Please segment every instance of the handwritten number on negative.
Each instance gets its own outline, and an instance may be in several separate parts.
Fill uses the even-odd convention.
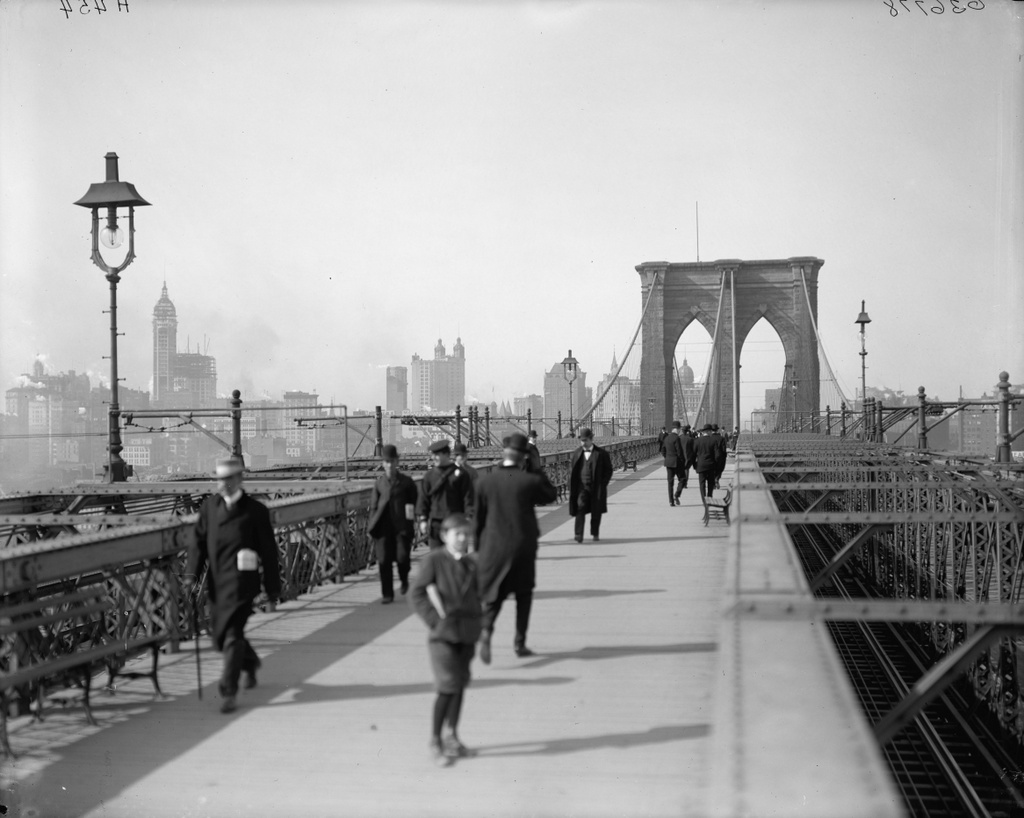
[[[105,0],[94,0],[94,7],[97,13],[101,14],[107,11],[105,4]]]
[[[69,17],[73,10],[70,4],[69,0],[61,0],[61,11],[65,13],[67,20]]]
[[[894,5],[894,0],[884,0],[884,5],[886,5],[889,9],[890,16],[894,17],[898,16],[898,12]]]
[[[928,17],[929,10],[934,16],[945,12],[944,0],[912,0],[917,6],[921,13]],[[948,0],[954,14],[961,14],[969,8],[975,10],[981,10],[985,8],[984,0]],[[889,11],[891,17],[899,16],[899,8],[896,3],[903,6],[904,11],[909,12],[908,0],[883,0],[883,4]],[[936,3],[926,9],[926,5],[930,2]]]

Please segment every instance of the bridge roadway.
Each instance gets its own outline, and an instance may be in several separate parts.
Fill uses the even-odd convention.
[[[538,655],[521,661],[512,654],[513,601],[498,620],[493,665],[475,663],[461,723],[462,738],[480,753],[445,770],[434,766],[426,750],[433,692],[422,625],[406,605],[381,606],[376,569],[322,588],[251,619],[250,636],[264,663],[257,688],[243,693],[237,713],[221,716],[215,683],[221,659],[202,639],[203,699],[198,701],[193,643],[160,659],[165,700],[154,700],[147,680],[121,681],[116,695],[94,697],[98,727],[87,726],[80,707],[49,709],[45,723],[13,718],[9,734],[19,757],[4,760],[0,801],[10,815],[56,818],[60,816],[508,816],[901,815],[902,808],[841,674],[816,639],[770,622],[771,632],[748,629],[721,615],[735,565],[736,528],[714,521],[705,529],[694,480],[677,509],[668,507],[661,463],[652,461],[635,472],[616,472],[601,541],[576,544],[565,505],[539,511],[543,533],[530,641]],[[755,573],[770,575],[772,557],[750,545]],[[803,652],[818,651],[810,664]]]

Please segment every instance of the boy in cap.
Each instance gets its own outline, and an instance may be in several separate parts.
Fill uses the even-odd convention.
[[[445,547],[429,552],[420,563],[410,597],[410,605],[429,627],[428,652],[436,683],[437,695],[433,709],[430,750],[438,766],[451,766],[455,759],[473,754],[460,741],[457,728],[465,689],[470,683],[470,664],[475,652],[475,642],[480,637],[482,611],[478,588],[476,559],[468,553],[473,541],[473,526],[465,515],[457,513],[445,518],[439,529]],[[442,738],[442,729],[447,723],[448,735]]]
[[[455,444],[453,451],[454,461],[456,465],[456,472],[464,472],[469,475],[472,484],[475,490],[478,477],[478,471],[468,463],[468,449],[466,445],[460,442]]]
[[[451,449],[448,440],[440,440],[431,444],[430,451],[434,465],[421,480],[415,515],[419,521],[421,533],[426,534],[431,549],[441,548],[440,530],[441,522],[450,514],[460,512],[472,516],[474,497],[473,482],[465,471],[457,470],[456,464],[451,461]]]
[[[204,501],[195,526],[195,538],[189,549],[185,578],[195,584],[205,565],[209,564],[208,595],[211,607],[211,631],[216,648],[224,654],[224,665],[219,687],[222,698],[221,712],[230,713],[236,709],[236,698],[240,676],[245,673],[244,686],[249,689],[256,686],[256,672],[262,663],[243,634],[261,585],[260,569],[262,565],[262,582],[273,610],[281,589],[277,547],[267,507],[244,492],[242,488],[244,465],[240,457],[230,457],[218,461],[216,468],[218,491]]]
[[[410,556],[414,533],[415,505],[417,501],[417,491],[414,480],[399,471],[399,455],[395,446],[389,444],[382,447],[382,460],[384,475],[376,480],[371,490],[370,513],[366,529],[373,538],[382,591],[382,604],[393,603],[394,595],[392,563],[397,563],[402,595],[406,593],[409,587]]]

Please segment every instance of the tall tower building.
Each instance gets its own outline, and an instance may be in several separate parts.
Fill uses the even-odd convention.
[[[397,366],[395,367],[387,367],[386,374],[386,410],[395,413],[405,412],[408,407],[408,371],[406,367]]]
[[[409,397],[410,408],[414,411],[452,411],[457,406],[465,404],[465,349],[459,337],[451,355],[447,355],[443,341],[439,338],[435,346],[433,360],[422,359],[417,355],[413,355],[409,373],[411,387]]]
[[[168,296],[166,282],[164,282],[160,299],[155,306],[153,316],[153,383],[152,400],[156,402],[170,395],[174,390],[174,373],[175,369],[177,321],[175,308]]]

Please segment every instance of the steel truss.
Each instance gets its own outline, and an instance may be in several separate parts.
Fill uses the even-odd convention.
[[[843,602],[802,597],[747,597],[733,609],[736,615],[776,618],[917,622],[943,660],[918,682],[907,698],[874,729],[884,744],[965,671],[977,696],[995,715],[1006,731],[1024,744],[1024,554],[1024,482],[1018,473],[999,464],[963,471],[957,463],[940,462],[919,453],[894,451],[884,447],[827,437],[765,435],[748,442],[780,513],[740,515],[738,524],[777,521],[792,530],[814,528],[837,546],[827,565],[807,580],[812,593],[826,587],[837,571],[854,569],[881,597]],[[765,483],[739,482],[738,491],[765,490]]]

